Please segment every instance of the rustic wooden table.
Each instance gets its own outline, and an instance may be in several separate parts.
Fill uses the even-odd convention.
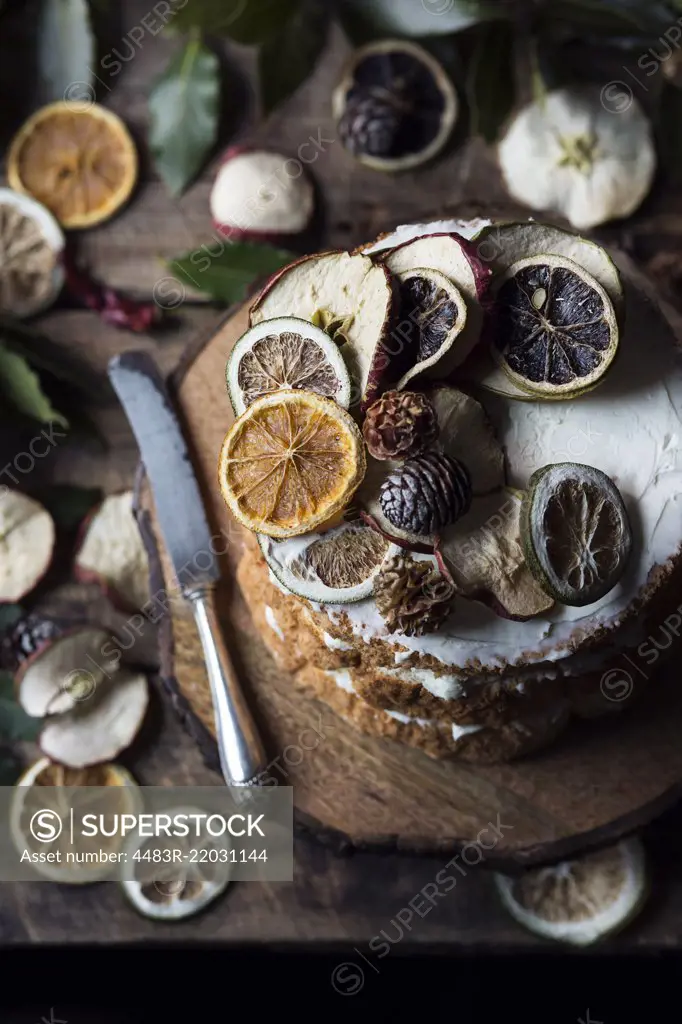
[[[296,839],[296,872],[293,884],[237,885],[205,916],[169,927],[144,920],[129,908],[114,884],[72,889],[45,884],[0,885],[0,945],[34,943],[128,943],[141,940],[181,942],[215,940],[231,944],[328,944],[340,947],[339,959],[353,961],[369,972],[381,970],[368,942],[383,930],[396,940],[405,909],[448,859],[363,854],[341,857],[311,839]],[[312,79],[265,124],[255,128],[255,101],[246,84],[253,71],[252,53],[239,47],[223,51],[235,77],[224,98],[240,126],[236,135],[291,153],[312,137],[320,151],[311,168],[319,183],[325,206],[325,238],[329,246],[349,247],[399,222],[414,220],[447,205],[473,201],[483,203],[505,200],[492,153],[476,141],[461,144],[431,168],[393,179],[355,166],[336,138],[330,111],[330,92],[348,51],[344,39],[336,31]],[[135,134],[142,155],[143,177],[130,205],[108,225],[84,233],[77,245],[97,277],[134,294],[147,295],[166,273],[159,260],[213,241],[208,199],[217,157],[181,199],[173,199],[151,169],[145,146],[148,85],[163,68],[175,44],[167,38],[148,34],[116,79],[99,69],[101,100],[125,118]],[[480,948],[520,950],[536,945],[499,907],[489,873],[479,868],[460,878],[458,886],[423,919],[415,913],[399,949],[411,950]],[[103,373],[110,356],[131,347],[149,349],[165,372],[172,370],[189,341],[217,324],[223,312],[199,301],[181,305],[174,330],[142,338],[115,330],[87,311],[55,309],[41,319],[40,328]],[[653,899],[638,922],[606,948],[623,951],[679,947],[682,936],[682,814],[674,811],[647,831],[655,877]],[[105,456],[93,445],[66,445],[36,466],[34,479],[102,486],[108,491],[130,485],[138,458],[133,438],[112,396],[110,404],[90,410],[111,445]],[[682,226],[682,195],[660,181],[637,218],[604,233],[655,271],[661,284],[674,290]],[[216,781],[202,764],[199,752],[158,696],[152,724],[131,763],[141,783],[167,785],[210,784]],[[118,13],[120,32],[112,35],[112,47],[140,20],[149,7],[143,0],[125,0]],[[96,599],[92,592],[65,588],[62,597],[83,608]],[[10,131],[20,111],[4,107],[0,131]],[[99,604],[107,623],[117,620]],[[154,637],[144,639],[153,650]]]

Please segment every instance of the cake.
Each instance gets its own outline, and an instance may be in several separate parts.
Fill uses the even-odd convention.
[[[575,717],[590,717],[626,708],[648,684],[682,625],[682,522],[680,426],[682,370],[673,332],[648,283],[620,260],[620,272],[601,248],[563,231],[531,222],[499,228],[479,219],[404,226],[344,259],[364,258],[351,291],[341,289],[349,306],[322,324],[314,306],[333,284],[312,285],[302,272],[269,284],[254,304],[252,322],[263,326],[284,315],[315,323],[334,339],[348,366],[357,400],[351,411],[369,446],[363,483],[326,524],[308,532],[250,532],[239,570],[239,583],[264,642],[298,685],[365,732],[417,747],[432,757],[492,763],[532,754],[555,740]],[[364,537],[357,562],[384,544],[368,580],[350,583],[353,599],[330,600],[338,593],[309,554],[331,531],[345,544]],[[418,452],[402,456],[374,458],[372,443],[396,445],[395,431],[381,434],[380,403],[392,429],[406,404],[394,396],[423,393],[438,412],[439,439],[419,453],[419,429],[400,434]],[[413,336],[395,364],[387,355],[417,273],[431,290],[417,329],[447,339],[434,355],[421,339],[417,359]],[[524,363],[533,335],[510,298],[527,292],[549,336],[541,374]],[[390,608],[390,599],[410,571],[416,581],[429,569],[416,606]],[[547,505],[540,507],[538,470],[567,465],[569,491],[551,490],[562,473],[550,472]],[[575,512],[556,504],[564,493],[585,504],[585,533],[571,541]],[[378,265],[393,288],[391,319],[382,324],[383,282],[373,271]],[[426,512],[413,503],[414,481],[436,497]],[[560,366],[562,331],[579,338]],[[365,335],[354,329],[353,302],[373,306],[359,315]],[[585,316],[577,320],[567,280],[577,292]],[[377,331],[376,351],[367,353],[363,337]],[[459,299],[450,303],[444,278],[455,284]],[[449,603],[427,590],[437,579]],[[322,266],[344,276],[345,262]],[[423,423],[411,407],[406,422]],[[465,467],[459,482],[452,467]]]

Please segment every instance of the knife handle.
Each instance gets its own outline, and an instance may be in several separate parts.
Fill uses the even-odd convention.
[[[234,786],[257,785],[257,777],[266,767],[266,754],[253,717],[249,709],[225,643],[216,610],[213,583],[202,583],[187,589],[183,595],[191,604],[205,658],[215,715],[216,733],[221,768],[227,784]]]

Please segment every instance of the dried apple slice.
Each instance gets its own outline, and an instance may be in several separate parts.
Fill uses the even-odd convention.
[[[285,316],[298,318],[316,324],[325,316],[344,323],[344,341],[341,351],[349,370],[354,387],[354,398],[368,405],[377,397],[387,370],[387,358],[384,345],[392,328],[396,303],[394,283],[387,268],[377,265],[367,256],[342,252],[329,252],[305,257],[280,271],[272,278],[251,308],[251,326],[267,320]]]
[[[123,669],[115,677],[101,684],[92,695],[82,701],[70,712],[48,718],[43,728],[38,742],[42,752],[53,760],[72,768],[84,768],[114,759],[132,743],[142,724],[147,709],[149,696],[147,680],[143,674]]]
[[[51,516],[43,506],[19,491],[7,490],[3,493],[0,487],[0,603],[14,603],[20,601],[31,592],[46,573],[51,563],[55,541],[55,528]]]
[[[129,491],[107,497],[89,516],[81,529],[81,537],[75,561],[74,573],[80,582],[95,582],[100,585],[114,605],[127,611],[141,608],[149,599],[150,595],[148,559],[140,533],[132,511],[133,493]]]
[[[64,633],[56,639],[46,641],[30,656],[23,661],[15,676],[15,684],[18,702],[27,714],[38,718],[70,711],[80,702],[86,701],[116,668],[117,662],[103,658],[102,651],[111,640],[111,634],[103,629],[91,627],[78,627]]]
[[[484,603],[502,617],[522,621],[548,611],[554,603],[536,581],[527,565],[522,547],[520,522],[522,494],[505,489],[501,492],[477,499],[472,504],[470,512],[443,533],[440,543],[440,551],[458,589],[463,596]]]

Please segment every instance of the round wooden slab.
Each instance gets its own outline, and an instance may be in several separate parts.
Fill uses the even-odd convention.
[[[172,385],[216,539],[215,550],[224,551],[224,581],[219,592],[221,620],[242,679],[260,721],[272,760],[269,775],[293,787],[298,823],[343,846],[427,852],[455,851],[491,825],[498,829],[496,847],[485,855],[487,863],[505,867],[557,859],[579,850],[612,841],[655,816],[682,793],[682,691],[674,679],[657,681],[655,697],[607,720],[573,724],[566,737],[544,754],[507,765],[481,767],[433,761],[423,754],[400,744],[362,736],[323,705],[296,692],[289,677],[277,668],[256,631],[232,577],[240,554],[240,533],[224,505],[216,481],[218,452],[232,416],[225,386],[224,368],[229,350],[248,324],[244,307],[222,324],[215,334],[189,354]],[[177,709],[200,744],[208,762],[218,770],[210,697],[201,650],[192,619],[183,603],[174,599],[161,631],[162,676]],[[155,593],[174,578],[161,545],[148,492],[144,484],[140,489],[140,523],[152,555]]]

